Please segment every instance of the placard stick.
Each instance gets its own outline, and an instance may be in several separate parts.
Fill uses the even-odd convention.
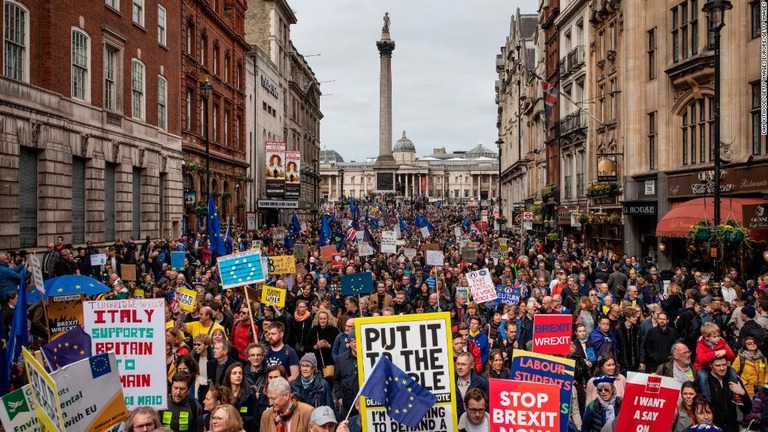
[[[258,337],[256,332],[253,313],[251,307],[251,303],[249,299],[248,291],[249,291],[248,287],[246,286],[244,290],[245,294],[246,302],[250,319],[251,330],[252,332],[253,337],[253,341],[254,343],[258,343]]]

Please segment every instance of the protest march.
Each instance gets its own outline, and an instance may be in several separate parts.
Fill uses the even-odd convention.
[[[13,275],[2,288],[3,339],[0,419],[5,431],[265,431],[337,431],[656,432],[768,430],[768,350],[768,275],[742,274],[733,268],[718,287],[695,269],[678,268],[666,274],[646,259],[594,251],[574,240],[553,242],[520,235],[488,222],[479,207],[451,205],[419,198],[397,204],[374,195],[322,208],[315,221],[300,221],[295,212],[285,226],[222,227],[213,208],[204,231],[172,239],[116,239],[114,243],[76,249],[59,237],[43,256],[2,253],[1,272]]]

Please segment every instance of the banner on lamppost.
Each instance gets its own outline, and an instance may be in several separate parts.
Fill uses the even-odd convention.
[[[297,150],[292,150],[290,151],[285,151],[286,166],[285,175],[285,198],[293,198],[298,199],[300,196],[300,178],[301,152]]]
[[[269,198],[282,198],[285,194],[285,160],[286,154],[285,150],[286,146],[284,142],[266,142],[265,147],[265,155],[266,165],[265,169],[266,189],[266,196]]]

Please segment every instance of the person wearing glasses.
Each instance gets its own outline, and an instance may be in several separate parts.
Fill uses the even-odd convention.
[[[125,432],[144,431],[154,431],[161,425],[160,418],[156,410],[150,407],[144,406],[134,409],[129,415],[125,425]]]
[[[590,402],[585,411],[582,424],[581,432],[601,432],[603,426],[613,423],[618,416],[622,401],[621,397],[617,396],[613,377],[608,375],[602,375],[594,379],[594,383],[597,391],[598,396],[594,401]]]
[[[243,431],[243,421],[236,408],[230,404],[222,404],[212,413],[210,418],[211,422],[211,432],[239,432]]]
[[[489,415],[486,409],[488,402],[486,394],[480,388],[475,388],[467,391],[464,400],[465,413],[459,418],[458,427],[459,432],[489,432]]]

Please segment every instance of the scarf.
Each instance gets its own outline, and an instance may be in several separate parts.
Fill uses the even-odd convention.
[[[300,315],[298,310],[294,313],[294,317],[295,321],[299,322],[303,322],[311,316],[311,312],[307,309],[305,309],[304,314]]]
[[[478,336],[480,332],[480,330],[475,331],[469,330],[469,335],[474,338]]]
[[[604,424],[610,424],[614,420],[616,416],[615,409],[616,395],[614,394],[610,400],[605,401],[598,396],[596,400],[597,400],[604,409],[605,415],[605,420]]]
[[[277,431],[278,432],[287,432],[288,430],[286,424],[290,419],[294,412],[297,406],[298,402],[295,396],[292,396],[290,405],[289,406],[285,413],[274,413],[274,419]]]
[[[762,355],[759,351],[753,352],[751,352],[743,348],[740,352],[747,360],[751,360],[755,361],[761,359]]]
[[[301,383],[304,389],[308,388],[313,381],[314,379],[314,377],[310,378],[305,378],[302,376],[300,376]]]

